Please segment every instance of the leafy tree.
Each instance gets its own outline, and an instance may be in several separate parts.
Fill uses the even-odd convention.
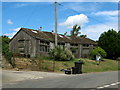
[[[6,36],[1,36],[2,40],[2,54],[5,55],[5,53],[9,52],[9,41],[10,39]]]
[[[2,42],[2,53],[8,61],[14,68],[15,64],[12,59],[13,55],[12,52],[9,51],[9,41],[10,39],[6,36],[1,36]]]
[[[100,47],[96,47],[96,48],[90,51],[90,54],[94,60],[95,58],[96,55],[101,55],[102,57],[106,57],[107,53],[101,48]]]
[[[58,47],[54,47],[56,48],[50,50],[49,55],[52,59],[61,61],[65,61],[74,59],[74,55],[72,55],[72,52],[66,48],[64,47],[56,46]]]
[[[82,32],[80,32],[78,31],[82,28],[76,24],[77,25],[74,25],[72,30],[71,31],[71,36],[76,36]]]
[[[117,59],[115,58],[120,57],[120,33],[117,33],[115,30],[111,29],[112,30],[108,30],[107,32],[102,33],[100,37],[99,36],[98,44],[100,47],[104,49],[107,53],[107,58]]]

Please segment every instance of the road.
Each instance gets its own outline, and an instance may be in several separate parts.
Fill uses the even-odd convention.
[[[45,77],[37,79],[28,80],[20,81],[12,83],[3,83],[3,88],[93,88],[97,89],[108,88],[118,88],[118,86],[120,83],[118,80],[118,71],[114,71],[110,72],[103,72],[93,73],[85,74],[73,75],[69,75],[57,77]]]

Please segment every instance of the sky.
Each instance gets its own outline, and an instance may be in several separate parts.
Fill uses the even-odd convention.
[[[58,33],[63,34],[66,32],[69,35],[73,25],[77,24],[77,25],[81,26],[81,34],[86,35],[87,35],[87,37],[94,40],[98,40],[98,39],[101,34],[102,33],[109,30],[109,29],[113,29],[117,31],[118,31],[118,3],[116,2],[58,2]],[[42,31],[46,31],[51,32],[52,30],[56,30],[54,28],[55,24],[54,23],[54,2],[2,2],[2,35],[6,35],[11,38],[12,38],[21,27],[26,28],[38,30],[40,26],[41,28],[42,26]]]

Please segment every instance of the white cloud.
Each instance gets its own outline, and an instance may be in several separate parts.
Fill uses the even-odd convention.
[[[3,34],[9,37],[10,38],[12,38],[20,29],[21,28],[17,28],[13,29],[10,29],[10,30],[15,32],[9,33]]]
[[[17,5],[13,6],[17,8],[27,6],[29,4],[25,4],[21,3],[23,4],[15,4]]]
[[[87,23],[88,23],[88,17],[86,15],[82,14],[79,15],[69,16],[66,20],[65,22],[58,24],[61,26],[67,26],[68,28],[72,28],[73,25],[78,24],[76,25],[82,26]]]
[[[13,24],[13,23],[10,18],[9,20],[8,18],[7,23],[8,24]]]
[[[21,28],[17,28],[13,29],[9,29],[12,31],[19,31],[20,29]]]
[[[73,3],[65,3],[65,7],[63,9],[65,11],[66,9],[69,9],[69,10],[72,9],[73,12],[76,12],[79,13],[84,11],[84,12],[86,11],[86,12],[91,12],[91,11],[98,11],[101,7],[100,7],[98,2],[96,3],[96,2],[87,3],[87,4],[85,2],[77,3],[77,2],[73,2]],[[88,7],[86,8],[86,7]],[[92,4],[91,3],[92,3]],[[63,4],[64,5],[64,4]],[[66,7],[66,8],[65,8]],[[89,9],[88,9],[89,8]]]
[[[84,34],[88,36],[90,38],[94,40],[98,40],[99,36],[100,38],[101,33],[102,33],[109,30],[109,29],[113,29],[117,31],[118,30],[118,26],[117,23],[109,23],[105,24],[104,26],[104,24],[90,25],[82,29],[80,30],[82,30],[82,34]]]
[[[3,34],[9,37],[10,39],[18,32],[13,32],[11,33],[10,33]]]
[[[94,13],[91,13],[98,16],[99,15],[109,15],[114,16],[118,15],[118,10],[114,10],[116,11],[102,11]]]

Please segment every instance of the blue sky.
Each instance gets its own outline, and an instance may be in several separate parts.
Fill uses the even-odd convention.
[[[118,29],[118,3],[116,2],[58,2],[63,6],[58,5],[58,33],[60,33],[62,34],[66,32],[70,33],[70,29],[71,30],[73,25],[77,24],[81,26],[81,34],[86,34],[88,38],[90,38],[94,40],[97,40],[101,33],[103,33],[103,32],[113,28],[114,29],[117,31]],[[9,36],[11,38],[21,27],[33,29],[38,30],[38,28],[42,26],[42,30],[52,32],[50,31],[54,30],[54,2],[2,2],[2,34],[5,35]]]

